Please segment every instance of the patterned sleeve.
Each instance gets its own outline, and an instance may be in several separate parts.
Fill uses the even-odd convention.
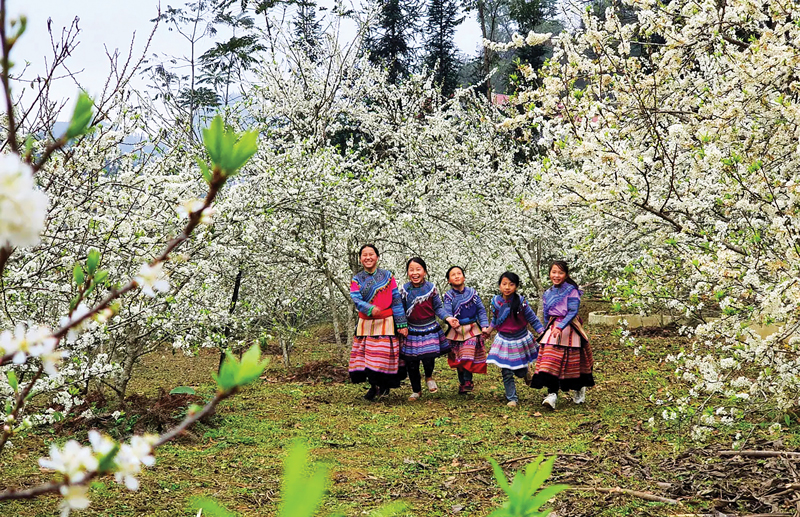
[[[474,298],[477,308],[477,312],[478,322],[481,328],[486,328],[489,324],[486,310],[480,297],[476,291]]]
[[[407,321],[404,308],[395,278],[392,276],[389,285],[392,291],[392,309],[396,328],[403,328],[407,327]]]
[[[448,317],[454,317],[454,313],[453,306],[454,298],[451,294],[451,291],[449,291],[444,294],[443,299],[444,310]]]
[[[438,291],[434,286],[434,291],[432,295],[432,303],[435,314],[442,320],[446,320],[450,315],[448,311],[443,304],[440,296]]]
[[[496,328],[498,324],[497,322],[497,318],[499,311],[499,305],[497,302],[497,296],[494,296],[491,303],[492,310],[491,327]]]
[[[350,291],[351,300],[352,299],[357,310],[363,314],[370,316],[375,306],[363,300],[360,290],[360,286],[355,276],[351,282]]]
[[[524,316],[528,323],[534,328],[536,332],[540,334],[544,332],[544,327],[533,310],[527,302],[524,302],[523,307],[523,312]]]
[[[567,299],[567,313],[561,322],[556,326],[562,330],[567,327],[578,314],[580,306],[580,300],[581,296],[579,291],[575,288],[569,295]]]

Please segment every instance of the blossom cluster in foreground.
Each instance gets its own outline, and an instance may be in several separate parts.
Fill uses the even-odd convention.
[[[49,200],[45,193],[36,188],[33,176],[33,170],[31,166],[23,161],[16,153],[7,153],[0,156],[0,220],[0,247],[7,246],[31,246],[37,244],[46,219]]]
[[[50,458],[40,458],[39,465],[43,468],[53,470],[63,475],[65,484],[60,487],[60,492],[63,497],[61,505],[62,517],[68,516],[71,510],[87,508],[90,502],[87,496],[88,488],[82,483],[98,474],[113,473],[117,482],[122,483],[130,490],[138,490],[139,482],[136,476],[141,472],[142,466],[151,466],[156,462],[152,452],[158,436],[154,435],[134,436],[129,443],[119,444],[107,436],[93,430],[88,433],[91,446],[84,446],[74,440],[70,440],[62,447],[50,444]]]

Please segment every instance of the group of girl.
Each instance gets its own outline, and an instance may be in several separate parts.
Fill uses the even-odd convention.
[[[414,257],[407,262],[408,282],[399,288],[391,272],[378,268],[379,252],[373,244],[366,244],[360,250],[360,259],[364,270],[354,276],[349,290],[359,315],[348,369],[353,383],[367,382],[371,385],[364,398],[372,401],[386,395],[408,375],[412,390],[409,400],[418,400],[422,394],[421,364],[424,371],[426,386],[431,393],[439,390],[433,376],[435,358],[446,354],[449,366],[458,372],[459,394],[467,394],[474,390],[473,374],[487,374],[487,364],[494,364],[501,369],[507,405],[516,408],[518,401],[515,378],[520,377],[532,388],[548,388],[543,404],[555,410],[559,391],[571,392],[574,403],[584,403],[586,388],[594,385],[592,351],[577,315],[582,292],[570,277],[567,263],[558,260],[551,265],[549,276],[553,285],[543,294],[544,325],[522,295],[517,293],[520,278],[512,272],[502,273],[498,283],[500,294],[493,297],[491,323],[480,297],[474,288],[467,287],[464,269],[455,265],[447,271],[446,278],[451,288],[442,297],[433,283],[427,280],[427,266],[422,258]],[[486,341],[496,330],[497,334],[487,354]],[[444,333],[436,317],[448,323],[448,331]],[[528,329],[529,324],[540,337],[536,341]]]

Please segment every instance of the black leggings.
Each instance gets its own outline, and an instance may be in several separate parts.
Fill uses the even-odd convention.
[[[406,358],[405,360],[409,379],[411,383],[412,391],[416,393],[421,392],[421,379],[419,367],[421,362],[422,363],[425,375],[426,378],[431,377],[433,374],[435,362],[435,358],[431,357],[432,358],[418,359]]]

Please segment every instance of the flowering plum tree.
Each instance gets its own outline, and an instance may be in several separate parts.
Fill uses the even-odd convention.
[[[702,415],[701,429],[721,420],[713,406],[737,406],[750,397],[782,410],[799,405],[800,385],[798,287],[798,195],[798,80],[800,11],[794,2],[776,0],[701,2],[624,1],[632,19],[623,22],[618,11],[609,6],[602,20],[589,12],[583,14],[584,31],[552,37],[554,55],[537,78],[542,86],[521,91],[516,98],[520,111],[501,125],[508,130],[527,131],[546,151],[540,162],[537,206],[546,209],[578,208],[592,216],[580,218],[586,257],[601,266],[612,256],[625,270],[611,282],[610,290],[634,308],[676,310],[702,323],[694,329],[695,348],[678,356],[678,374],[691,384],[690,397],[681,401],[683,410]],[[773,324],[776,330],[764,338],[756,328]],[[549,36],[530,35],[529,39],[542,41]]]

